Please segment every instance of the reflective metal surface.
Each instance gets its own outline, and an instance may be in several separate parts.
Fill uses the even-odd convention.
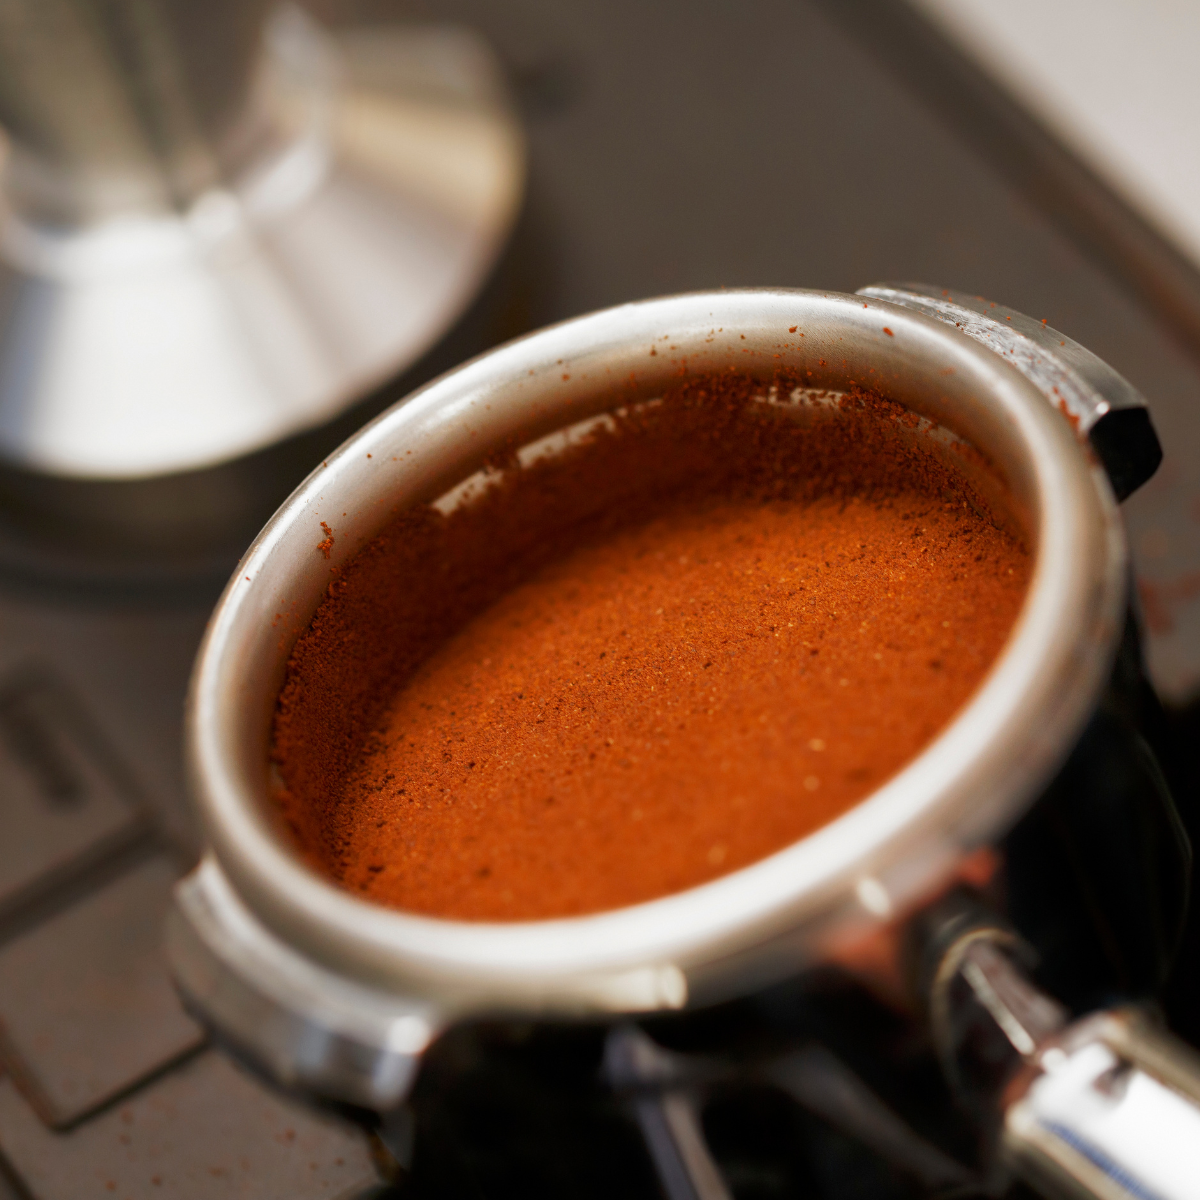
[[[246,909],[215,862],[208,858],[177,890],[177,907],[168,914],[167,938],[174,960],[181,965],[187,999],[201,1019],[219,1029],[227,1044],[263,1066],[273,1078],[298,1092],[337,1098],[376,1111],[394,1110],[405,1098],[413,1082],[419,1058],[446,1020],[431,1004],[351,981],[319,966],[272,936]]]
[[[1051,1193],[1094,1200],[1185,1200],[1195,1194],[1197,1149],[1200,1144],[1200,1058],[1187,1046],[1156,1029],[1137,1011],[1118,1011],[1087,1018],[1069,1027],[1055,1043],[1040,1046],[1033,1078],[1005,1114],[1003,1142],[1006,1154],[1030,1181]]]
[[[230,884],[253,928],[247,938],[276,942],[348,980],[406,998],[434,1028],[462,1017],[497,1012],[572,1014],[651,1011],[709,1002],[777,980],[828,954],[831,941],[901,912],[946,876],[964,854],[1011,826],[1060,763],[1096,701],[1121,631],[1126,589],[1124,540],[1108,480],[1064,419],[1018,370],[953,327],[895,305],[848,296],[781,289],[697,294],[632,304],[570,321],[500,348],[442,378],[367,426],[303,484],[260,535],[218,605],[193,678],[188,724],[189,771],[216,862],[183,884],[181,912],[207,905]],[[669,383],[685,357],[690,371],[735,364],[768,380],[780,362],[812,371],[813,386],[838,389],[872,365],[895,399],[983,449],[1008,481],[1036,548],[1036,568],[1026,605],[1005,652],[972,702],[912,764],[844,817],[778,854],[701,887],[633,908],[578,918],[497,926],[422,918],[366,904],[321,878],[301,862],[272,818],[266,770],[270,718],[290,644],[325,594],[329,573],[383,526],[394,506],[434,498],[478,469],[492,446],[528,440],[610,408],[614,383],[638,372],[637,394],[648,399]],[[212,986],[210,959],[254,961],[221,945],[226,935],[193,921],[191,932],[206,944],[201,956],[178,933],[170,946],[180,984],[200,1005]],[[272,618],[285,609],[294,614],[291,636],[281,639]],[[331,558],[318,551],[324,520],[334,529]],[[253,1044],[262,1035],[244,1027],[235,1040]],[[663,338],[671,349],[648,356]],[[296,994],[297,1012],[312,1008]]]
[[[0,196],[0,459],[29,470],[85,479],[150,477],[211,466],[324,423],[384,378],[411,364],[443,335],[474,297],[509,233],[524,185],[524,144],[497,61],[479,37],[450,26],[365,28],[333,39],[295,9],[282,9],[262,25],[262,3],[203,5],[127,0],[110,4],[32,0],[5,6],[0,19],[0,119],[10,136]]]
[[[966,895],[950,896],[918,920],[932,934],[926,984],[931,1026],[947,1076],[961,1105],[976,1112],[999,1179],[1011,1170],[1048,1195],[1085,1200],[1183,1200],[1195,1194],[1197,1150],[1200,1145],[1200,1060],[1189,1046],[1152,1025],[1136,1008],[1111,1009],[1072,1022],[1070,1012],[1034,985],[1015,960],[1033,958],[1029,946]]]
[[[1086,348],[1048,325],[1047,321],[1038,322],[1010,308],[953,290],[917,285],[877,285],[861,289],[858,293],[916,309],[954,326],[1006,358],[1063,412],[1081,433],[1085,433],[1104,464],[1119,501],[1124,499],[1151,477],[1162,461],[1162,449],[1150,421],[1145,399],[1120,374]]]

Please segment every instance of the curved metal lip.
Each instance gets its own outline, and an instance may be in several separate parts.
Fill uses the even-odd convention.
[[[497,348],[437,379],[363,428],[300,485],[251,546],[215,610],[197,660],[188,701],[187,754],[191,785],[219,863],[257,917],[296,949],[354,977],[412,995],[432,996],[459,1010],[504,1004],[576,1007],[587,981],[660,964],[703,975],[783,938],[794,967],[818,952],[833,928],[857,927],[888,915],[860,898],[864,880],[879,882],[889,905],[899,912],[961,855],[1011,825],[1057,766],[1095,703],[1115,647],[1125,595],[1125,543],[1108,481],[1063,419],[1017,371],[958,331],[896,305],[848,295],[781,288],[695,293],[637,302],[566,321]],[[529,377],[597,364],[645,364],[646,348],[661,337],[695,357],[718,327],[727,340],[746,335],[749,345],[779,346],[792,325],[828,336],[841,329],[888,353],[901,344],[914,359],[966,374],[1020,450],[1031,496],[1037,559],[1028,595],[1008,645],[973,698],[915,760],[845,815],[771,856],[693,889],[627,908],[572,918],[500,924],[452,921],[391,910],[356,899],[306,866],[273,827],[265,811],[265,785],[255,790],[235,766],[241,665],[247,661],[254,582],[287,575],[279,565],[298,536],[297,524],[367,477],[366,455],[389,456],[406,438],[456,428],[498,404]],[[359,483],[365,499],[377,499],[384,486]]]

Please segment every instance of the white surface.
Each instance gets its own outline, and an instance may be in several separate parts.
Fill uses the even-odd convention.
[[[1200,265],[1200,75],[1195,66],[1200,40],[1200,4],[1191,0],[962,0],[908,0],[936,24],[1192,261]]]

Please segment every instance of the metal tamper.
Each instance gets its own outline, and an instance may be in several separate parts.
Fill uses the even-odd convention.
[[[457,320],[479,292],[512,228],[524,182],[524,141],[498,63],[480,39],[460,27],[395,25],[330,35],[297,9],[246,0],[12,0],[0,7],[0,123],[7,136],[0,178],[0,466],[26,481],[5,492],[36,493],[44,480],[100,485],[200,473],[329,422],[371,388],[417,361]]]

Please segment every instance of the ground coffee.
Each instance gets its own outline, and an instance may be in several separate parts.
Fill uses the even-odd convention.
[[[342,885],[384,905],[457,919],[516,920],[581,914],[643,901],[698,884],[772,853],[828,822],[893,775],[939,731],[975,690],[1009,635],[1029,579],[1029,557],[1009,519],[968,480],[985,471],[977,453],[932,439],[911,413],[873,394],[814,397],[784,375],[770,387],[732,372],[685,381],[658,401],[615,412],[565,450],[496,465],[460,505],[410,509],[344,568],[291,656],[273,730],[282,811],[304,853]]]

